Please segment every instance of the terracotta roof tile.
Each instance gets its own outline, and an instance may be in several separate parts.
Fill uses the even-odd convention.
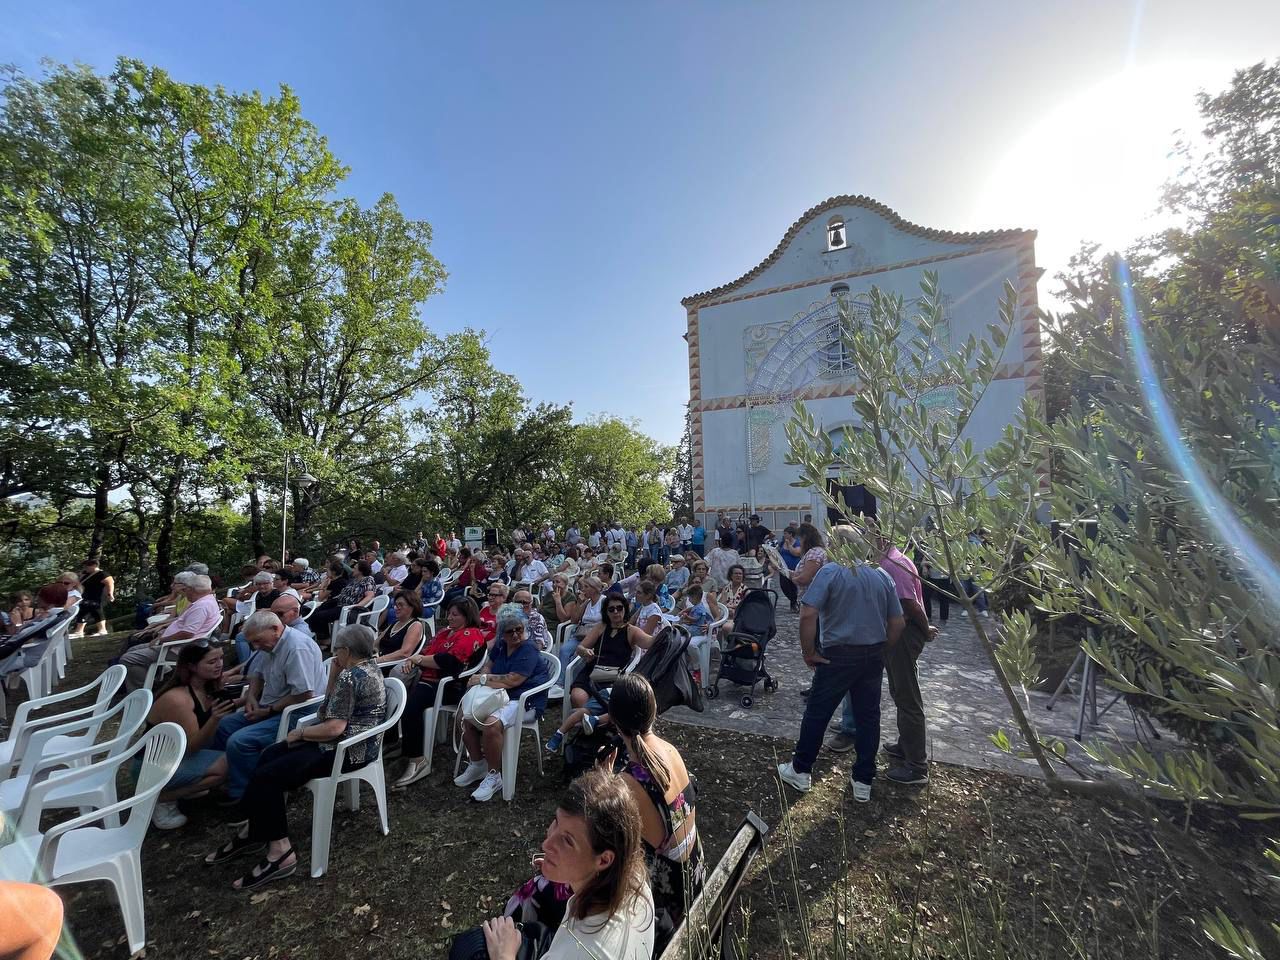
[[[929,228],[907,221],[885,204],[864,195],[844,195],[830,198],[811,208],[795,221],[772,252],[754,268],[734,281],[682,299],[682,305],[689,307],[728,292],[754,279],[777,260],[806,223],[816,216],[833,209],[845,206],[855,206],[870,210],[884,217],[897,229],[914,236],[951,243],[982,243],[1015,239],[1021,237],[1034,238],[1035,230],[1010,229],[975,232],[958,232]]]

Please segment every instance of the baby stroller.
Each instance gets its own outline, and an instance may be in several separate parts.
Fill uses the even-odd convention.
[[[775,610],[777,602],[777,593],[773,589],[750,589],[739,603],[734,619],[734,631],[721,641],[721,660],[714,679],[704,692],[709,699],[716,699],[719,694],[719,682],[726,680],[740,686],[747,686],[751,689],[740,698],[743,707],[753,706],[756,685],[762,682],[766,691],[771,692],[777,689],[777,681],[765,670],[767,645],[776,634]]]

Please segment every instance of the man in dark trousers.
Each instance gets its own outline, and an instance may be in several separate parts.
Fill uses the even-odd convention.
[[[884,658],[889,690],[896,706],[898,739],[882,748],[892,762],[886,778],[898,784],[921,785],[927,783],[926,723],[917,671],[917,662],[925,644],[937,635],[938,629],[930,625],[924,609],[921,579],[912,560],[901,552],[888,538],[878,533],[873,526],[879,553],[877,563],[892,579],[904,615],[905,625],[898,641],[886,647]],[[829,740],[827,746],[834,752],[845,752],[856,747],[857,723],[853,703],[846,697],[840,730]]]
[[[778,776],[801,793],[811,789],[811,770],[827,726],[836,708],[846,696],[851,697],[857,725],[856,757],[850,777],[854,800],[866,803],[870,798],[880,734],[880,702],[885,650],[897,641],[905,623],[893,581],[885,571],[867,564],[873,550],[862,530],[845,524],[831,529],[831,545],[841,544],[857,558],[851,567],[830,560],[818,572],[802,597],[799,632],[803,658],[815,672],[792,761],[778,766]],[[822,653],[815,648],[819,619],[822,636]]]

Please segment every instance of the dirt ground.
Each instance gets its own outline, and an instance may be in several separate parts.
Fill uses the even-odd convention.
[[[698,826],[713,863],[749,808],[773,827],[766,852],[742,899],[746,912],[733,931],[743,956],[986,957],[1221,957],[1194,928],[1193,919],[1217,901],[1202,879],[1167,857],[1140,821],[1105,811],[1091,802],[1057,796],[1038,781],[935,763],[929,787],[911,790],[877,780],[871,804],[855,804],[846,790],[849,758],[820,757],[813,791],[802,796],[786,788],[786,815],[774,765],[789,755],[789,741],[660,721],[659,732],[678,745],[699,782]],[[530,875],[530,862],[564,786],[558,758],[538,777],[531,736],[524,743],[516,800],[475,804],[453,783],[448,746],[429,779],[389,796],[391,835],[380,836],[371,793],[366,789],[359,812],[336,812],[329,872],[318,880],[309,878],[310,793],[296,794],[290,809],[292,838],[302,857],[296,876],[250,895],[232,891],[229,883],[252,865],[248,859],[208,868],[201,859],[229,835],[222,810],[194,801],[185,829],[148,834],[143,857],[149,957],[273,958],[377,957],[382,960],[446,956],[451,936],[500,911],[510,891]],[[67,939],[87,957],[126,957],[121,918],[105,884],[61,888],[67,904]],[[1247,879],[1259,910],[1278,899],[1257,865],[1254,837],[1235,827],[1198,826]],[[81,682],[95,674],[107,647],[83,642],[67,683]]]

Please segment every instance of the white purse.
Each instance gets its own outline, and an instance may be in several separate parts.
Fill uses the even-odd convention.
[[[459,704],[459,715],[479,727],[487,726],[491,717],[509,703],[509,697],[505,689],[492,688],[482,685],[476,685],[467,690]]]

